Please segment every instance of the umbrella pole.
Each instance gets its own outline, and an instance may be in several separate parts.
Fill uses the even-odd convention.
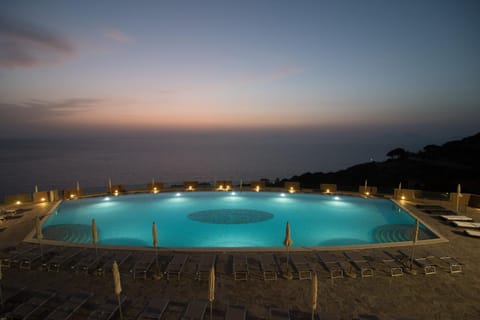
[[[4,304],[2,292],[1,280],[0,283],[0,305],[2,308],[3,310],[4,306]]]
[[[213,301],[210,301],[210,320],[214,319],[213,318]]]
[[[121,320],[123,320],[123,317],[121,303],[120,294],[118,294],[117,297],[119,308],[119,315]]]
[[[413,267],[414,254],[415,244],[415,242],[412,246],[412,250],[410,262],[410,271],[412,271]]]
[[[158,254],[158,248],[155,248],[155,252],[156,256],[155,260],[156,264],[156,274],[158,277],[160,272],[159,271]]]
[[[286,272],[288,278],[289,275],[289,246],[287,246],[287,268]]]

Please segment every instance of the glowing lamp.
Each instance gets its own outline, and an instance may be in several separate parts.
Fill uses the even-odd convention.
[[[292,187],[289,188],[289,193],[295,193],[295,189]]]
[[[41,198],[41,202],[45,202],[46,199],[45,198]]]
[[[370,195],[370,192],[368,192],[364,193],[368,196]]]
[[[326,189],[326,193],[330,193],[330,189]]]
[[[189,192],[190,191],[194,190],[193,189],[193,188],[190,184],[188,187]]]
[[[16,201],[16,205],[20,205],[21,203],[21,201]]]
[[[117,190],[115,190],[114,193],[115,196],[118,196],[119,195],[119,191]]]
[[[405,196],[402,195],[401,198],[401,200],[405,200],[406,199]]]
[[[70,194],[70,198],[72,199],[76,196],[74,194]]]
[[[229,191],[230,190],[230,186],[228,184],[226,187],[226,191]]]
[[[255,188],[255,191],[258,192],[260,191],[260,186],[257,185]]]
[[[218,189],[221,190],[223,190],[223,185],[219,185]]]

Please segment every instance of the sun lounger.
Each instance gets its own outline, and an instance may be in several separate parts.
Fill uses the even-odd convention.
[[[455,215],[456,213],[454,211],[446,209],[425,209],[427,210],[422,210],[423,212],[434,215]]]
[[[470,236],[475,237],[480,237],[480,231],[472,230],[464,230],[464,233]]]
[[[7,319],[26,319],[33,314],[39,309],[46,303],[56,295],[56,293],[52,291],[39,291],[37,292],[33,292],[33,295],[27,300],[17,306],[14,310],[7,314]]]
[[[178,254],[174,254],[174,256],[167,266],[165,270],[165,273],[168,281],[171,277],[176,276],[178,280],[179,279],[180,279],[181,274],[186,263],[188,259],[188,255],[183,253],[176,253]]]
[[[107,272],[111,272],[114,261],[116,261],[119,267],[131,256],[131,252],[127,251],[119,250],[109,251],[102,259],[102,262],[100,262],[101,266],[99,266],[96,270],[96,275],[98,276],[102,276],[106,274]]]
[[[14,266],[12,265],[18,264],[23,255],[24,255],[29,252],[34,252],[32,251],[38,250],[40,253],[40,249],[38,245],[32,245],[28,244],[30,245],[22,245],[18,246],[15,250],[10,251],[7,255],[3,256],[2,257],[2,267],[5,268],[9,268]]]
[[[30,251],[23,254],[21,256],[18,261],[19,268],[25,270],[31,270],[33,264],[47,257],[51,252],[55,250],[54,248],[43,248],[43,253],[40,249],[40,247],[37,247],[37,250]]]
[[[290,317],[290,313],[288,309],[270,308],[269,309],[269,320],[287,320],[291,319]]]
[[[134,264],[132,271],[133,277],[133,279],[140,277],[144,279],[147,279],[147,275],[149,270],[155,261],[155,254],[149,253],[145,253],[136,258]]]
[[[435,205],[426,205],[418,204],[414,206],[419,209],[423,209],[440,210],[444,210],[445,208],[441,206]]]
[[[3,303],[5,304],[10,301],[13,301],[18,297],[24,292],[25,292],[25,287],[7,287],[2,285],[1,288]],[[0,304],[0,315],[2,310],[2,309]]]
[[[473,219],[471,217],[455,215],[441,215],[440,217],[448,221],[473,221]]]
[[[458,260],[453,257],[447,256],[440,256],[439,259],[449,265],[450,273],[461,273],[462,271],[462,265]]]
[[[299,277],[299,280],[310,279],[312,278],[313,269],[311,268],[309,264],[305,258],[305,256],[298,254],[292,254],[290,259]]]
[[[421,252],[415,254],[420,257],[414,257],[414,262],[418,265],[423,268],[425,275],[435,274],[436,272],[436,264],[430,259],[434,257],[434,256],[430,254]],[[405,259],[409,259],[410,255],[406,252],[402,250],[398,251],[403,255]]]
[[[71,295],[61,304],[44,319],[49,320],[67,320],[72,317],[73,314],[87,302],[89,298],[94,295],[91,293],[83,292],[79,292]]]
[[[374,259],[382,261],[386,266],[390,268],[390,272],[392,277],[398,276],[402,276],[403,274],[403,265],[393,257],[389,255],[385,252],[384,251],[376,250],[374,254],[373,255]]]
[[[108,320],[112,319],[119,310],[119,306],[118,301],[117,299],[110,299],[105,302],[100,304],[99,304],[95,310],[91,312],[87,319],[88,320]],[[123,296],[122,295],[120,302],[122,306],[125,302],[127,297]]]
[[[210,253],[212,254],[205,254],[201,256],[200,262],[197,266],[196,275],[197,280],[201,280],[208,279],[211,267],[215,265],[216,258],[216,254]]]
[[[461,273],[462,271],[462,263],[461,263],[455,258],[437,249],[430,249],[430,254],[431,254],[436,257],[437,257],[443,262],[449,266],[450,273]]]
[[[425,276],[426,275],[435,274],[436,272],[436,267],[435,263],[430,260],[430,258],[426,257],[423,257],[419,258],[414,258],[414,261],[420,266],[424,269]]]
[[[247,256],[243,255],[234,255],[233,258],[233,269],[234,279],[237,280],[247,280],[249,271],[248,264]]]
[[[329,272],[332,279],[339,278],[343,278],[344,276],[344,271],[342,266],[338,260],[331,252],[325,251],[321,251],[317,253],[317,256],[320,260],[324,266]]]
[[[82,252],[83,248],[68,248],[48,261],[47,265],[47,269],[48,271],[52,271],[59,272],[62,267],[70,260]]]
[[[228,306],[226,312],[225,316],[225,320],[245,320],[246,318],[247,311],[245,307],[243,306]]]
[[[275,258],[273,254],[269,253],[260,253],[259,256],[260,265],[263,275],[263,277],[265,281],[270,280],[277,280],[278,273],[279,271],[277,263],[275,262]]]
[[[472,222],[458,221],[452,221],[452,225],[453,224],[458,227],[469,228],[476,229],[480,228],[480,223],[476,222]]]
[[[353,251],[346,251],[344,253],[352,264],[360,271],[361,275],[361,277],[372,277],[373,275],[373,268],[367,260],[359,252]]]
[[[90,270],[95,269],[95,268],[99,263],[102,259],[102,258],[105,254],[105,252],[98,253],[98,255],[95,251],[91,250],[88,250],[84,256],[83,255],[81,259],[71,266],[71,269],[75,272],[82,272],[86,274],[88,274]]]
[[[195,300],[188,303],[186,310],[181,319],[184,320],[202,320],[204,317],[207,308],[208,302],[207,300]]]
[[[158,320],[160,319],[167,308],[169,301],[168,299],[160,298],[153,298],[148,304],[140,314],[138,315],[137,320]]]

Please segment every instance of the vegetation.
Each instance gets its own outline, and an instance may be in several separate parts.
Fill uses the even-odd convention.
[[[427,145],[420,151],[416,153],[399,148],[393,149],[386,154],[387,161],[362,163],[340,171],[325,173],[321,172],[313,173],[308,172],[299,176],[295,176],[277,182],[280,184],[287,180],[300,182],[303,188],[319,188],[320,183],[330,183],[337,184],[340,190],[357,190],[359,185],[363,185],[367,178],[369,185],[376,186],[383,192],[390,192],[401,183],[404,188],[428,190],[428,191],[449,192],[456,191],[456,186],[460,183],[464,192],[480,194],[480,133],[460,140],[448,142],[440,146],[434,145]]]

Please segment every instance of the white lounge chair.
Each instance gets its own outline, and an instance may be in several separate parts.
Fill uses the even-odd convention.
[[[464,230],[464,233],[470,236],[475,237],[480,237],[480,231],[470,230]]]
[[[321,251],[317,253],[317,256],[323,264],[324,266],[330,274],[331,279],[339,278],[343,278],[344,276],[344,270],[340,262],[337,257],[334,256],[331,252],[325,251]]]
[[[182,253],[178,253],[174,255],[174,256],[167,266],[164,273],[166,274],[167,278],[169,281],[172,277],[176,277],[179,281],[182,272],[189,257],[189,255],[187,254]]]
[[[376,250],[373,255],[374,259],[381,260],[386,266],[390,268],[390,273],[392,277],[398,276],[402,276],[403,274],[403,270],[404,266],[397,260],[393,257],[389,255],[385,252],[380,250]]]
[[[93,294],[86,292],[78,292],[73,294],[65,300],[59,305],[49,314],[43,319],[48,320],[67,320],[71,318],[75,312],[83,306]]]
[[[458,227],[468,228],[472,228],[476,229],[480,228],[480,223],[476,222],[457,221],[452,221],[453,224]]]
[[[157,298],[152,299],[144,309],[138,316],[136,319],[139,320],[157,320],[161,319],[162,316],[167,308],[170,301],[168,299],[155,297]]]
[[[225,320],[245,320],[246,318],[247,311],[245,307],[243,306],[228,306],[226,311]]]
[[[215,265],[216,258],[216,254],[212,253],[208,253],[201,256],[201,258],[200,262],[197,266],[196,275],[196,279],[199,280],[203,280],[208,279],[210,272],[211,268]]]
[[[358,252],[354,251],[347,251],[343,253],[348,257],[348,258],[353,265],[360,271],[361,275],[361,277],[369,277],[373,276],[373,268],[370,263],[366,260],[367,259]]]
[[[304,255],[297,254],[293,254],[289,257],[292,259],[290,259],[295,269],[298,274],[299,280],[310,279],[312,278],[313,270],[310,266]]]
[[[208,302],[207,300],[193,300],[188,303],[186,310],[181,319],[184,320],[192,320],[203,319],[207,308]]]
[[[248,264],[248,260],[247,256],[243,255],[234,255],[233,258],[233,269],[234,279],[237,280],[246,280],[248,279],[249,269]]]
[[[291,319],[290,316],[290,311],[287,309],[274,308],[270,308],[269,311],[269,320],[287,320]]]
[[[277,276],[279,272],[279,270],[277,264],[276,264],[274,255],[270,253],[261,253],[259,256],[260,265],[263,275],[263,277],[265,281],[270,280],[277,280]]]
[[[455,215],[441,215],[440,217],[448,221],[473,221],[473,219],[471,217]]]

